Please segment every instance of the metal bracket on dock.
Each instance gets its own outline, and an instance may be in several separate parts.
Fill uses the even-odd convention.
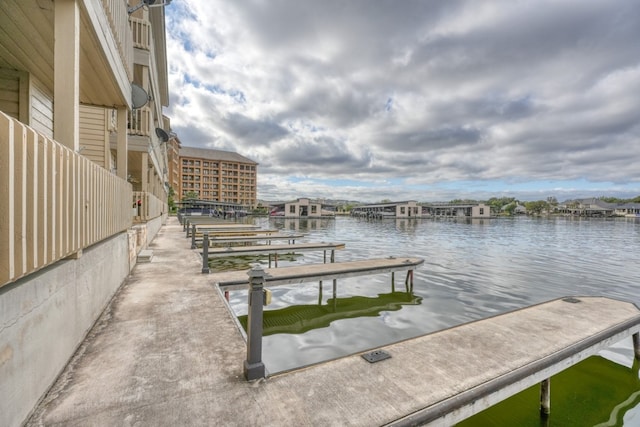
[[[374,363],[383,360],[390,358],[392,358],[390,354],[382,350],[376,350],[371,352],[363,354],[362,353],[362,357],[370,363]]]

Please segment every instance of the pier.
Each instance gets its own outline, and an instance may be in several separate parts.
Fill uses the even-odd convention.
[[[131,276],[115,296],[48,395],[36,409],[27,425],[122,425],[126,423],[144,425],[253,425],[270,426],[293,425],[310,426],[451,425],[531,385],[546,383],[556,373],[626,337],[637,336],[640,326],[640,310],[631,303],[606,298],[576,296],[554,300],[322,363],[248,383],[243,377],[243,364],[246,358],[246,343],[216,283],[217,274],[201,275],[199,252],[191,250],[175,218],[171,218],[149,247],[155,254],[150,262],[137,265]],[[372,364],[361,356],[385,353],[390,357]],[[555,414],[550,407],[550,421]]]
[[[271,265],[272,256],[275,261],[275,267],[278,267],[278,254],[288,254],[298,252],[323,251],[325,264],[327,251],[330,251],[330,260],[333,264],[335,260],[335,251],[344,249],[346,244],[340,243],[300,243],[296,244],[269,245],[247,246],[241,246],[218,248],[208,248],[206,244],[203,249],[203,266],[206,259],[235,256],[260,255],[269,255],[269,268]],[[239,272],[246,274],[247,272]]]
[[[325,264],[316,264],[304,265],[265,270],[265,286],[273,286],[314,282],[326,280],[335,280],[344,278],[404,271],[408,272],[406,281],[412,281],[412,271],[424,263],[424,259],[414,258],[391,258],[373,259]],[[247,271],[229,271],[215,274],[212,278],[215,284],[224,290],[231,290],[246,289],[249,284],[249,277]]]

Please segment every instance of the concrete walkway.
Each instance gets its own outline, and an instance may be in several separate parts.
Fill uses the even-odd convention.
[[[248,384],[242,376],[246,347],[220,291],[213,286],[214,276],[201,274],[201,261],[175,218],[171,218],[149,247],[155,252],[151,263],[137,265],[131,277],[118,293],[81,348],[30,421],[30,425],[99,426],[374,426],[394,423],[412,425],[420,420],[434,420],[443,415],[442,406],[453,409],[447,402],[481,403],[485,394],[467,393],[491,385],[486,393],[502,390],[506,381],[522,381],[530,376],[532,368],[544,374],[554,374],[548,368],[557,365],[565,368],[598,350],[608,340],[623,334],[637,333],[640,328],[640,311],[631,304],[604,298],[557,300],[384,347],[393,358],[370,364],[357,354]],[[450,425],[451,421],[441,419],[438,425]],[[432,407],[436,416],[426,413]]]

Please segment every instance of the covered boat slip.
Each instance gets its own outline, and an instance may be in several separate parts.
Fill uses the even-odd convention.
[[[339,420],[349,420],[352,425],[384,425],[397,426],[418,425],[451,426],[533,385],[544,383],[553,375],[631,335],[636,342],[640,324],[640,312],[634,304],[600,297],[581,297],[555,300],[382,347],[376,350],[386,352],[391,357],[371,364],[358,354],[315,365],[309,368],[274,375],[260,385],[262,400],[276,399],[288,395],[290,391],[314,398],[296,400],[296,412],[306,414],[304,423],[311,425],[328,425]]]

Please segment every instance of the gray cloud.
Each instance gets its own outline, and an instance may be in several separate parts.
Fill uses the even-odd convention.
[[[457,191],[463,193],[472,180],[488,194],[511,189],[503,183],[554,182],[556,192],[640,192],[639,147],[640,73],[640,3],[629,0],[494,1],[392,2],[374,0],[310,2],[289,0],[225,2],[217,0],[175,2],[167,9],[171,103],[166,113],[185,144],[235,150],[260,162],[265,181],[259,180],[259,194],[271,194],[270,181],[299,198],[300,186],[284,185],[305,179],[305,189],[336,197],[340,191],[374,199],[376,194],[400,195],[421,200]],[[432,186],[442,186],[437,195]],[[580,181],[585,188],[573,188]]]

